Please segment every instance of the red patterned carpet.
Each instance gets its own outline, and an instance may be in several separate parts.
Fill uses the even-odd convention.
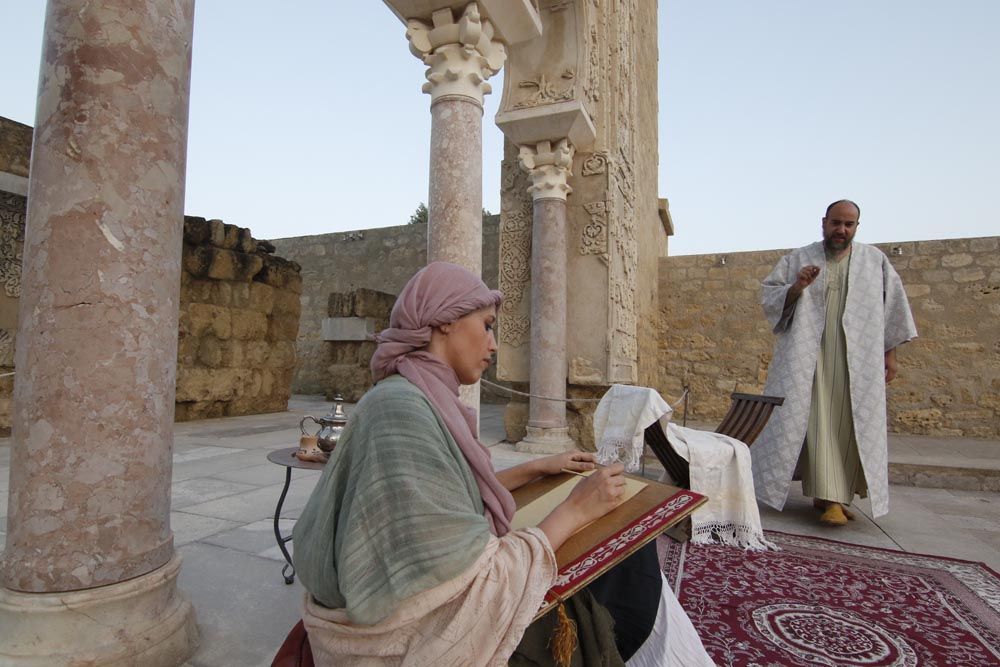
[[[662,536],[659,543],[665,574],[674,585],[681,574],[679,598],[701,636],[706,649],[718,665],[727,667],[832,666],[895,667],[931,666],[992,667],[1000,666],[1000,575],[980,563],[894,551],[768,531],[767,537],[782,547],[780,552],[753,553],[726,546],[681,545]]]

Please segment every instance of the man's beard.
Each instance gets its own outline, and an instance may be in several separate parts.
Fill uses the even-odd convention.
[[[824,245],[827,250],[832,251],[840,251],[844,250],[850,246],[852,239],[849,237],[843,240],[839,240],[832,237],[824,238]]]

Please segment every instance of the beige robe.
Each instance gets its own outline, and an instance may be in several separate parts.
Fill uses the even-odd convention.
[[[537,611],[557,572],[554,554],[544,533],[535,527],[511,532],[501,538],[491,537],[480,557],[458,577],[405,599],[388,618],[373,626],[352,625],[345,612],[319,606],[307,593],[303,617],[317,667],[435,667],[498,666],[505,665]]]

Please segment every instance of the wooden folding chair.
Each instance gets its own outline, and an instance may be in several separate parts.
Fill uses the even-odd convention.
[[[731,396],[731,406],[714,432],[735,438],[750,446],[763,430],[775,407],[783,405],[784,397],[780,397],[733,392]],[[644,440],[678,487],[690,489],[690,463],[680,456],[670,443],[658,420],[645,429]],[[691,523],[689,518],[665,533],[678,542],[687,542],[691,536]],[[687,404],[689,390],[685,387],[684,396],[684,415],[683,422],[686,426]]]
[[[762,432],[775,407],[782,405],[785,400],[781,397],[733,392],[731,396],[731,406],[714,432],[735,438],[750,446]],[[690,488],[690,474],[689,463],[674,450],[658,421],[645,428],[644,440],[678,487]],[[685,422],[687,405],[685,401]]]

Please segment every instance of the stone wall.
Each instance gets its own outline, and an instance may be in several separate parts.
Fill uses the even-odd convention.
[[[275,255],[273,244],[253,239],[249,230],[215,220],[185,216],[183,264],[180,301],[176,415],[178,421],[279,411],[286,410],[295,363],[295,343],[299,322],[302,281],[297,264]]]
[[[277,253],[300,264],[303,284],[301,321],[297,341],[298,359],[292,385],[293,393],[326,394],[330,392],[331,343],[323,340],[321,329],[323,319],[329,316],[330,295],[348,293],[360,288],[396,295],[412,275],[426,264],[427,227],[424,223],[392,227],[272,240]],[[493,289],[497,286],[499,254],[498,237],[499,215],[483,217],[483,281]]]
[[[373,340],[332,340],[326,342],[326,361],[320,365],[325,371],[322,378],[326,398],[331,401],[337,393],[349,402],[357,402],[372,385],[370,362],[376,346]],[[373,332],[377,332],[387,328],[391,311],[397,295],[362,288],[346,293],[334,293],[329,295],[327,315],[331,318],[348,318],[371,319]]]
[[[1000,437],[1000,238],[996,237],[879,244],[899,273],[908,293],[920,337],[899,350],[900,377],[888,387],[889,430],[898,433],[993,438]],[[759,284],[786,250],[661,258],[659,269],[661,365],[659,388],[668,400],[681,394],[683,384],[691,385],[692,395],[689,418],[714,423],[728,408],[730,391],[760,392],[763,388],[774,342],[759,305]]]

